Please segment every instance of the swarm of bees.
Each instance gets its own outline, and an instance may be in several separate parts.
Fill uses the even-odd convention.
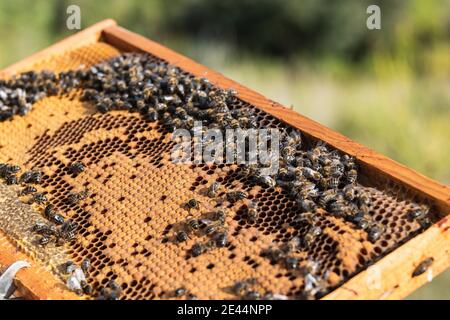
[[[228,243],[228,231],[225,224],[226,214],[225,210],[219,208],[209,212],[203,213],[197,218],[190,217],[178,224],[175,232],[174,239],[178,244],[186,241],[192,237],[201,238],[205,237],[208,239],[204,242],[198,242],[194,244],[190,250],[190,253],[195,257],[200,255],[215,248],[225,247]],[[200,209],[199,201],[195,199],[190,199],[184,206],[189,210],[193,208]],[[217,182],[214,182],[215,188],[217,188]]]
[[[46,97],[63,94],[73,89],[83,89],[82,100],[93,104],[100,114],[115,110],[125,110],[139,113],[145,121],[162,123],[168,131],[186,129],[192,132],[196,122],[200,122],[204,130],[248,129],[265,127],[257,119],[252,107],[232,108],[232,104],[237,101],[237,93],[234,89],[223,90],[211,84],[208,79],[194,77],[149,55],[134,53],[126,53],[88,68],[56,73],[47,71],[22,73],[7,80],[0,80],[0,122],[18,115],[25,115],[31,110],[34,103]],[[304,146],[301,133],[294,129],[283,129],[279,144],[270,143],[270,148],[279,148],[280,157],[272,160],[280,163],[277,172],[269,175],[263,171],[268,165],[242,165],[239,173],[248,180],[265,188],[282,188],[295,203],[298,211],[295,223],[309,226],[308,231],[302,238],[294,237],[285,245],[280,248],[269,248],[265,253],[268,258],[290,270],[299,270],[305,276],[305,291],[308,298],[322,292],[321,282],[316,273],[303,266],[292,253],[298,250],[307,251],[316,238],[322,234],[322,229],[316,225],[319,210],[352,223],[356,228],[366,231],[368,241],[376,242],[384,232],[384,227],[372,219],[370,208],[371,198],[358,183],[358,170],[354,158],[331,149],[321,142],[310,148]],[[211,213],[203,214],[197,218],[191,217],[180,223],[174,236],[175,242],[182,243],[193,237],[206,237],[207,241],[195,243],[190,250],[193,256],[198,256],[218,247],[225,247],[228,242],[228,231],[225,225],[225,211],[218,209]],[[77,225],[73,221],[67,220],[49,203],[43,211],[50,224],[38,224],[33,227],[33,232],[40,235],[39,244],[45,245],[53,241],[58,245],[76,238]],[[48,200],[45,193],[40,193],[34,185],[39,184],[44,176],[38,171],[28,171],[19,176],[20,166],[0,163],[0,177],[7,185],[23,184],[18,196],[28,196],[30,204],[45,205]],[[409,211],[408,218],[416,220],[424,229],[431,224],[427,206],[415,206]],[[248,198],[248,194],[241,190],[229,190],[224,193],[224,200],[233,205]],[[245,218],[254,224],[259,218],[258,203],[254,200],[247,202]],[[88,190],[69,193],[66,199],[67,204],[76,204],[89,196]],[[102,290],[100,298],[116,298],[121,290],[113,283]],[[251,299],[257,299],[262,296],[247,288],[253,284],[243,281],[239,295]],[[67,173],[75,176],[80,174],[86,169],[82,162],[73,162],[67,166]],[[215,181],[206,189],[206,196],[213,199],[219,197],[221,185]],[[199,211],[202,205],[195,199],[191,199],[184,204],[189,211]],[[77,279],[83,292],[81,279]],[[72,277],[71,285],[76,282]]]

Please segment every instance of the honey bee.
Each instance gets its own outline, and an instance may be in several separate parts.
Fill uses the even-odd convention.
[[[381,236],[383,231],[381,227],[375,223],[368,228],[368,238],[370,242],[374,242],[378,240]]]
[[[199,203],[196,199],[192,198],[187,201],[186,206],[189,209],[199,209]]]
[[[234,203],[243,199],[247,198],[248,194],[246,192],[242,191],[231,191],[227,193],[226,192],[226,197],[229,202]]]
[[[299,249],[302,242],[300,238],[298,237],[294,237],[288,241],[283,247],[283,251],[286,253],[293,253],[297,251]]]
[[[296,199],[297,202],[300,207],[303,211],[308,212],[316,211],[317,207],[316,203],[312,200],[308,199]]]
[[[286,268],[286,269],[291,270],[296,269],[298,268],[298,264],[299,262],[297,258],[289,256],[287,256],[284,260],[284,264]]]
[[[66,199],[67,203],[71,204],[75,204],[85,199],[89,196],[89,191],[86,189],[80,192],[70,192]]]
[[[40,237],[38,241],[39,245],[44,246],[45,246],[50,243],[51,239],[48,235],[42,235],[44,236]]]
[[[361,212],[357,214],[352,218],[353,223],[355,223],[356,224],[358,228],[365,230],[370,226],[372,222],[370,218],[362,212]]]
[[[224,224],[226,218],[226,214],[225,211],[218,209],[220,210],[213,211],[211,215],[211,219],[214,221],[218,221],[222,224]]]
[[[0,164],[0,177],[3,178],[4,178],[9,175],[15,174],[19,171],[21,170],[20,166],[16,165],[4,164]]]
[[[303,239],[303,243],[306,248],[310,247],[316,238],[322,234],[322,230],[320,227],[316,226],[312,226],[306,234]]]
[[[319,218],[315,212],[303,212],[293,221],[301,225],[305,225],[310,224],[312,225],[319,221]]]
[[[19,196],[23,196],[31,194],[37,192],[37,189],[33,186],[27,186],[25,187],[21,190],[19,192]]]
[[[343,194],[345,199],[349,201],[351,201],[355,199],[356,194],[357,190],[355,186],[353,184],[349,184],[344,187],[342,191]]]
[[[54,205],[50,204],[48,204],[45,208],[44,210],[44,214],[47,219],[59,225],[61,225],[63,224],[65,220],[63,216],[57,213],[54,209]]]
[[[311,179],[315,181],[319,181],[321,178],[322,177],[320,173],[319,172],[307,167],[303,167],[302,169],[302,173],[306,178]]]
[[[424,205],[422,206],[414,206],[408,213],[408,217],[412,220],[416,219],[420,219],[424,217],[428,214],[429,208]]]
[[[78,175],[79,174],[85,170],[85,167],[83,163],[76,161],[71,164],[68,169],[70,173],[74,175]]]
[[[258,206],[256,202],[255,201],[251,201],[247,206],[246,217],[250,222],[254,222],[258,219],[259,215]]]
[[[213,183],[208,187],[207,192],[208,197],[212,198],[217,197],[218,191],[220,187],[220,183],[216,181],[216,182]]]
[[[175,297],[179,297],[184,296],[187,292],[186,288],[182,287],[175,289],[173,292],[172,296]]]
[[[45,224],[46,223],[37,223],[35,224],[34,224],[31,230],[36,233],[38,234],[45,235],[49,237],[56,235],[57,230],[56,229],[54,226]]]
[[[18,184],[19,181],[16,175],[10,174],[11,175],[7,175],[5,179],[5,183],[8,185]]]
[[[42,204],[46,202],[47,200],[47,198],[45,194],[43,193],[35,193],[30,201],[30,205],[32,203]]]
[[[422,261],[414,270],[412,274],[412,277],[416,277],[426,272],[433,263],[434,262],[434,258],[433,257],[429,257]]]
[[[186,223],[186,230],[189,232],[194,232],[200,228],[200,225],[198,220],[196,219],[189,219]]]
[[[280,249],[278,247],[272,246],[268,246],[270,247],[264,250],[263,249],[262,255],[268,258],[272,263],[276,263],[280,261],[284,256],[284,252]]]
[[[350,169],[346,174],[347,183],[350,184],[352,184],[356,182],[357,178],[357,173],[356,169]]]
[[[333,189],[337,189],[340,183],[340,176],[333,175],[329,178],[328,185],[329,187]]]
[[[276,182],[272,177],[268,176],[260,176],[256,179],[258,179],[258,182],[265,186],[269,188],[274,188],[276,186]]]
[[[215,245],[218,247],[224,247],[226,246],[228,242],[227,233],[226,231],[221,231],[223,232],[217,232],[214,236]]]
[[[328,190],[322,192],[318,200],[318,204],[323,208],[326,208],[328,203],[335,200],[337,195],[337,194],[336,190],[332,189],[328,189]]]
[[[235,282],[231,287],[231,292],[238,296],[244,296],[244,294],[248,291],[250,287],[256,285],[257,282],[255,278],[250,278],[248,279],[247,279]]]
[[[82,270],[85,274],[88,274],[89,272],[90,266],[91,268],[91,263],[89,259],[87,258],[85,258],[82,262],[80,266]]]
[[[178,232],[177,232],[175,236],[177,241],[179,242],[183,242],[187,241],[189,237],[186,231],[182,230]]]
[[[207,251],[207,247],[203,244],[199,243],[197,243],[193,245],[191,249],[191,252],[194,257],[200,256],[202,254]]]

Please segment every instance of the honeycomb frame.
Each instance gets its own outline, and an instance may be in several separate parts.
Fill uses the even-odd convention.
[[[364,173],[363,178],[367,184],[402,194],[407,198],[420,199],[429,203],[438,214],[432,227],[410,239],[406,239],[404,244],[395,248],[392,252],[384,251],[381,259],[367,268],[363,268],[324,298],[389,298],[402,297],[426,281],[426,277],[411,278],[412,269],[425,257],[433,256],[436,260],[432,267],[435,275],[449,266],[449,202],[450,196],[449,189],[402,166],[294,112],[287,109],[180,55],[153,42],[119,27],[112,21],[105,21],[70,38],[30,58],[3,71],[1,76],[7,76],[30,67],[34,69],[47,68],[53,55],[63,52],[78,52],[73,50],[89,44],[104,43],[123,51],[136,51],[147,52],[197,76],[207,77],[214,84],[224,88],[232,87],[237,89],[239,98],[244,102],[256,107],[275,121],[293,126],[301,130],[308,139],[325,141],[331,146],[356,157],[358,164]],[[192,184],[193,192],[206,183],[208,172],[218,169],[205,166],[196,169],[201,173],[198,180]],[[382,282],[376,286],[369,285],[375,269],[379,271]],[[127,147],[111,138],[103,148],[104,153],[116,143],[118,149]],[[259,265],[262,261],[243,255],[242,260],[250,266]],[[107,174],[108,165],[104,168],[100,166],[106,172],[101,183],[114,185],[117,181],[109,182],[113,177]],[[20,282],[30,293],[37,284],[28,280]],[[113,121],[108,130],[120,129],[130,119],[124,119],[115,126]],[[134,141],[138,145],[147,145],[148,139],[141,136]],[[143,123],[142,128],[134,129],[133,136],[148,131]],[[152,282],[145,278],[141,284],[136,281],[135,286],[146,287]],[[133,250],[141,252],[150,251],[135,241],[137,245]],[[152,137],[154,145],[162,142],[161,137]],[[252,241],[253,235],[244,233],[245,241]],[[237,219],[229,222],[239,225],[239,210],[237,210]],[[128,298],[142,298],[148,293],[142,293]],[[161,160],[156,156],[152,164],[158,166]],[[127,161],[126,157],[118,157],[111,161]],[[0,264],[6,264],[2,254],[0,252]],[[36,151],[44,151],[37,141]],[[34,298],[43,298],[42,294],[30,295]],[[74,129],[89,127],[89,122]],[[125,208],[132,204],[123,199]],[[162,291],[156,293],[161,298],[166,292]],[[75,298],[72,294],[67,292],[67,298]],[[276,282],[270,282],[269,287],[273,288]],[[75,53],[73,60],[76,66],[77,57]],[[226,173],[233,176],[232,168]],[[211,269],[221,262],[217,260]],[[106,235],[98,234],[99,240]],[[89,151],[93,146],[85,146]],[[266,200],[276,202],[276,198]],[[49,272],[48,279],[54,277]],[[173,204],[182,202],[181,198]],[[68,103],[74,98],[68,97]],[[149,149],[149,155],[155,152]],[[70,158],[70,152],[64,156]],[[88,121],[95,122],[95,117]],[[280,277],[291,277],[285,274]],[[53,116],[49,113],[45,118]],[[59,283],[55,279],[55,287]],[[205,267],[211,266],[211,261]],[[166,291],[172,288],[168,285]],[[51,294],[45,298],[52,298]],[[231,298],[224,296],[220,298]]]

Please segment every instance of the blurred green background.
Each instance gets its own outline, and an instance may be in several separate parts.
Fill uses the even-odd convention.
[[[0,0],[0,69],[74,32],[66,29],[66,7],[72,3],[81,7],[82,29],[104,18],[113,18],[121,25],[170,47],[281,103],[366,145],[422,173],[448,185],[450,180],[450,0],[392,0],[388,1],[360,0],[329,1],[325,0],[258,0],[179,0],[163,1],[113,0],[107,1],[67,0]],[[450,299],[450,270],[413,294],[409,298]],[[375,3],[381,7],[381,30],[367,30],[366,25],[366,7]]]

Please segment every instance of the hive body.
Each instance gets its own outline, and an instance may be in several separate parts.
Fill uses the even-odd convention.
[[[26,117],[18,117],[0,124],[0,162],[16,163],[28,169],[41,169],[44,174],[41,188],[58,210],[81,226],[77,239],[63,247],[64,254],[79,264],[86,258],[91,260],[91,268],[87,278],[96,292],[111,280],[115,280],[123,289],[122,299],[154,299],[167,298],[177,288],[183,287],[201,299],[236,299],[229,289],[237,280],[257,278],[257,290],[284,295],[295,299],[304,291],[304,278],[295,271],[289,271],[282,265],[271,262],[260,253],[273,244],[281,245],[296,236],[303,238],[311,226],[295,223],[298,207],[280,187],[265,188],[241,176],[239,166],[232,164],[174,164],[170,158],[173,145],[170,132],[159,122],[145,122],[138,114],[115,110],[106,114],[97,113],[93,105],[80,101],[81,91],[74,90],[63,96],[46,98],[38,102]],[[332,290],[340,285],[422,231],[418,222],[407,218],[413,202],[432,204],[424,197],[419,197],[397,183],[374,184],[370,179],[364,179],[364,169],[359,182],[370,196],[369,210],[374,220],[383,225],[384,231],[380,238],[372,243],[368,240],[366,232],[355,229],[353,225],[322,210],[317,223],[323,231],[307,250],[300,250],[294,254],[301,261],[312,259],[319,263],[319,274],[327,280],[327,289]],[[229,244],[193,258],[189,250],[199,239],[192,237],[180,244],[172,241],[177,225],[191,216],[196,217],[215,208],[215,200],[205,195],[205,189],[217,180],[223,187],[217,196],[224,197],[226,190],[242,190],[248,193],[247,200],[226,206],[226,224],[229,229]],[[119,50],[109,44],[98,42],[76,48],[34,64],[30,69],[60,71],[91,65],[120,54]],[[284,130],[289,126],[271,115],[241,100],[237,100],[233,108],[247,107],[255,108],[258,122]],[[86,189],[90,191],[89,197],[75,204],[68,204],[65,200],[70,192]],[[7,225],[4,231],[10,238],[19,241],[21,237],[29,236],[23,225],[18,233],[18,225]],[[255,221],[249,221],[245,215],[250,200],[257,202],[261,212]],[[75,162],[84,163],[85,170],[76,175],[69,175],[66,168]],[[191,198],[199,199],[199,208],[188,210],[182,206]],[[314,145],[318,140],[305,135],[305,148]],[[26,243],[26,252],[33,253],[36,249]],[[37,255],[44,262],[52,261],[51,257]],[[441,217],[433,208],[434,222]],[[23,222],[31,226],[36,220],[30,219]]]

